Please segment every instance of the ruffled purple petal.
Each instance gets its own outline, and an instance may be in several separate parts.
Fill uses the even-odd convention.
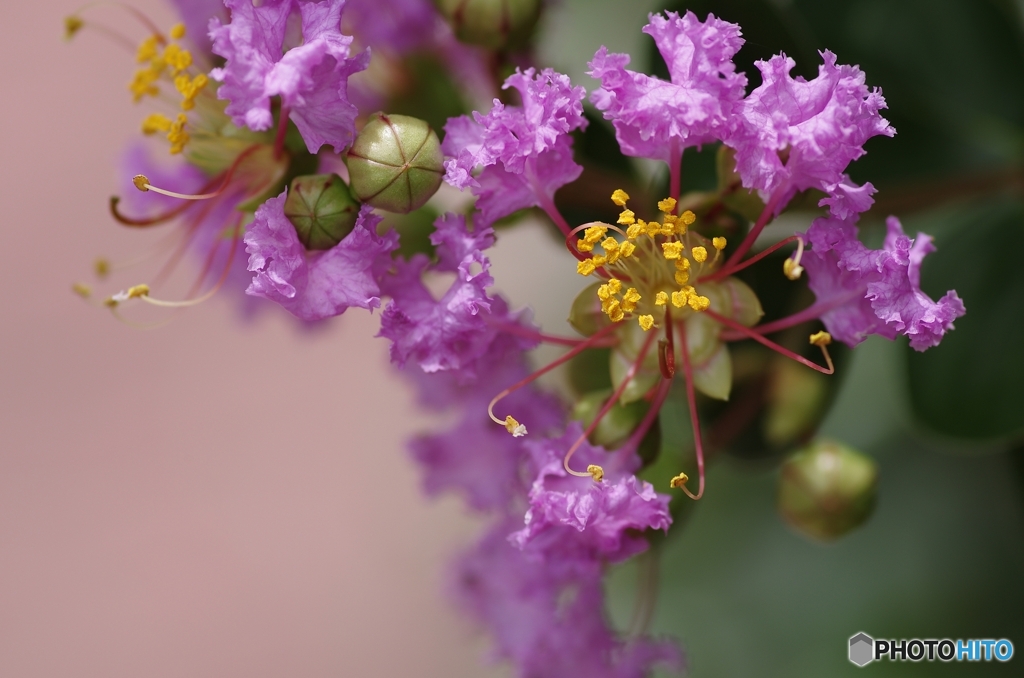
[[[638,479],[632,474],[637,462],[635,455],[610,454],[584,441],[573,456],[571,463],[584,470],[590,463],[604,467],[605,477],[602,482],[595,482],[589,477],[579,477],[568,474],[563,467],[563,457],[583,431],[578,422],[574,422],[562,438],[529,442],[528,448],[537,475],[529,495],[529,507],[523,528],[509,537],[512,543],[525,549],[542,534],[553,532],[561,533],[559,539],[576,542],[579,546],[613,562],[621,561],[646,549],[648,543],[636,532],[648,529],[667,530],[672,521],[667,507],[671,498],[655,492],[651,484]]]
[[[816,294],[818,304],[827,309],[820,318],[834,338],[854,346],[873,333],[892,339],[901,334],[908,335],[912,349],[921,351],[938,344],[945,333],[953,328],[953,320],[965,314],[965,307],[955,291],[949,291],[936,303],[920,289],[920,266],[924,256],[935,250],[930,237],[921,233],[913,240],[906,236],[898,219],[891,217],[887,220],[887,238],[881,250],[869,250],[858,240],[855,226],[852,220],[816,219],[805,236],[811,248],[805,252],[801,263],[807,271],[810,289]]]
[[[780,210],[795,192],[814,188],[826,192],[830,197],[822,203],[829,204],[835,217],[843,219],[870,202],[870,190],[852,185],[844,174],[849,163],[863,155],[865,141],[876,135],[894,136],[895,131],[878,112],[886,106],[880,89],[868,90],[863,72],[856,66],[836,65],[836,55],[824,50],[818,77],[810,81],[789,76],[795,61],[781,54],[756,63],[764,81],[744,101],[740,109],[741,124],[726,143],[736,149],[737,169],[746,188],[758,190],[766,201],[772,194],[783,197],[776,209]]]
[[[285,193],[270,199],[259,207],[245,237],[246,251],[250,254],[248,270],[255,273],[246,294],[268,298],[279,303],[294,315],[304,320],[317,320],[338,315],[350,307],[371,309],[380,306],[380,291],[377,281],[381,271],[390,261],[390,254],[398,245],[397,235],[392,232],[383,237],[376,236],[375,228],[380,219],[369,206],[363,206],[354,229],[337,245],[329,250],[308,252],[300,242],[294,227],[284,214]]]
[[[671,82],[628,70],[629,56],[624,54],[609,54],[605,47],[600,48],[591,62],[589,74],[603,84],[591,94],[591,100],[614,125],[621,149],[628,155],[670,161],[672,153],[721,139],[732,129],[735,114],[744,95],[746,76],[736,72],[732,59],[743,43],[738,25],[723,21],[711,15],[702,24],[691,11],[681,17],[673,12],[667,12],[667,18],[653,13],[643,31],[652,36],[670,70]]]
[[[213,40],[213,51],[226,59],[225,67],[211,71],[211,76],[223,83],[218,90],[218,97],[229,101],[226,111],[235,124],[258,130],[268,130],[273,121],[269,98],[278,96],[302,135],[309,151],[314,154],[326,143],[339,152],[351,144],[355,134],[356,107],[348,101],[347,84],[349,76],[368,67],[369,55],[366,51],[350,58],[351,37],[340,34],[341,13],[345,3],[341,0],[296,3],[292,0],[270,0],[255,8],[250,0],[225,0],[232,11],[230,24],[223,25],[217,20],[211,21],[210,34]],[[301,43],[287,50],[289,20],[297,8],[301,18]]]
[[[221,21],[227,19],[227,12],[223,0],[171,0],[171,3],[175,6],[182,21],[186,28],[186,36],[203,54],[210,55],[212,44],[208,35],[208,31],[211,19],[215,18]]]

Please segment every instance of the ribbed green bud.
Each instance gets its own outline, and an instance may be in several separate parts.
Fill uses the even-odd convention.
[[[335,174],[297,176],[291,183],[284,206],[285,215],[296,229],[299,239],[308,250],[323,250],[332,248],[354,229],[360,207],[359,203],[352,195],[343,180]]]
[[[441,183],[444,172],[443,155],[437,135],[425,121],[408,116],[376,113],[359,134],[346,156],[352,192],[361,201],[390,212],[407,213],[419,208],[436,192]]]
[[[530,35],[538,19],[541,7],[541,0],[438,0],[439,7],[451,25],[456,36],[460,41],[493,49],[521,43]]]
[[[872,459],[842,444],[832,441],[820,440],[791,455],[782,466],[778,497],[779,510],[789,524],[807,536],[826,541],[836,539],[862,524],[870,515],[875,505],[878,468]]]

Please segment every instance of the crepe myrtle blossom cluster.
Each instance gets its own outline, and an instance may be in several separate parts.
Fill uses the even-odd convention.
[[[926,234],[910,239],[892,216],[881,249],[869,249],[858,238],[857,221],[873,203],[871,183],[856,185],[846,172],[869,138],[896,133],[880,115],[886,101],[856,66],[842,65],[826,50],[816,79],[792,78],[793,60],[782,54],[757,64],[763,82],[753,90],[731,60],[743,44],[739,26],[710,16],[652,14],[646,28],[668,66],[669,81],[627,69],[630,56],[597,49],[588,72],[600,84],[588,98],[612,125],[623,154],[667,163],[669,194],[653,205],[638,204],[621,188],[609,195],[610,222],[569,223],[555,204],[556,191],[581,177],[571,134],[585,128],[586,89],[549,68],[515,68],[489,110],[448,119],[442,143],[426,121],[371,111],[361,104],[376,100],[371,77],[378,53],[391,60],[427,48],[469,84],[492,77],[487,52],[455,40],[506,50],[535,21],[541,2],[525,2],[496,15],[476,0],[440,3],[442,14],[427,0],[177,0],[184,21],[164,33],[137,12],[148,33],[135,54],[138,69],[129,87],[135,102],[168,102],[165,91],[175,92],[173,113],[151,112],[141,124],[144,135],[163,137],[178,164],[168,165],[136,148],[127,156],[135,192],[110,202],[116,220],[135,229],[178,222],[177,247],[161,279],[188,248],[200,252],[205,265],[191,292],[181,302],[153,299],[148,285],[137,285],[104,300],[114,312],[130,298],[169,307],[197,304],[229,281],[309,322],[338,315],[350,308],[381,309],[380,335],[390,342],[391,361],[406,374],[426,406],[452,411],[452,428],[419,436],[409,445],[429,494],[453,490],[491,521],[485,537],[457,561],[451,583],[455,597],[496,637],[496,655],[514,661],[520,676],[643,676],[655,665],[681,666],[683,657],[673,644],[649,638],[641,627],[625,638],[612,629],[604,612],[604,569],[647,550],[649,532],[670,530],[672,497],[642,478],[641,446],[678,378],[687,396],[698,477],[696,493],[682,471],[664,483],[696,500],[705,494],[704,454],[696,394],[727,400],[733,384],[730,342],[750,339],[825,375],[835,370],[827,347],[836,339],[853,347],[870,335],[905,336],[917,351],[936,346],[965,308],[954,291],[935,301],[920,290],[920,266],[934,245]],[[541,208],[559,228],[579,274],[589,282],[570,307],[569,320],[583,339],[547,335],[495,292],[488,251],[495,243],[494,223],[526,208]],[[714,144],[734,168],[735,183],[760,202],[760,215],[735,246],[706,217],[707,205],[680,193],[683,151]],[[536,379],[586,351],[608,348],[610,391],[600,393],[592,413],[571,420],[559,399],[536,388]],[[758,294],[735,274],[788,245],[795,246],[780,274],[794,281],[806,274],[816,302],[798,313],[765,324]],[[441,214],[429,232],[430,251],[399,255],[400,235],[383,224],[381,212],[410,213],[422,207],[443,181],[476,197],[470,212]],[[808,228],[748,257],[764,227],[807,190],[820,191],[823,212]],[[825,327],[809,335],[825,366],[779,344],[766,335],[815,320]],[[612,409],[632,402],[647,406],[621,436],[600,434]],[[531,373],[525,353],[542,341],[565,345],[565,355]],[[439,295],[427,281],[440,275],[452,281]],[[77,16],[67,21],[69,35],[90,24]],[[205,280],[220,271],[216,284],[200,295]]]

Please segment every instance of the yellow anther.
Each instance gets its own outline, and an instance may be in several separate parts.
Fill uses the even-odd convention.
[[[688,303],[691,309],[699,312],[707,310],[710,305],[710,299],[705,296],[701,296],[694,294],[689,294]]]
[[[187,74],[180,74],[175,78],[174,83],[177,90],[182,94],[183,98],[181,105],[183,110],[189,110],[193,108],[195,98],[208,83],[208,76],[202,73],[191,79]]]
[[[627,241],[620,244],[620,248],[619,250],[621,257],[626,258],[631,257],[637,247],[632,243]]]
[[[644,231],[644,224],[640,223],[636,223],[629,226],[626,232],[627,238],[631,239],[635,239],[641,235]]]
[[[143,120],[142,127],[142,133],[149,135],[161,132],[167,132],[171,129],[172,121],[164,115],[157,113],[152,113]]]
[[[633,312],[636,308],[637,303],[642,298],[637,289],[630,287],[623,296],[623,300],[621,306],[623,311],[628,312]]]
[[[177,75],[189,67],[192,63],[192,56],[190,52],[175,44],[170,44],[165,49],[163,55],[163,60],[166,65],[171,68],[174,75]]]
[[[617,223],[621,225],[626,225],[628,226],[634,224],[636,221],[634,212],[628,209],[624,209],[620,214]]]
[[[65,28],[65,40],[71,40],[84,25],[83,20],[76,16],[72,15],[65,18],[64,22]]]
[[[682,213],[679,220],[686,226],[692,225],[695,222],[696,218],[695,214],[691,210],[687,210]]]
[[[685,270],[677,270],[674,275],[674,279],[677,284],[681,285],[686,285],[689,281],[689,272]]]
[[[619,322],[623,319],[625,314],[618,300],[612,299],[607,304],[608,307],[606,312],[609,318],[614,322]]]
[[[668,295],[665,291],[660,291],[656,293],[655,302],[655,306],[663,306],[667,304],[668,300]]]
[[[133,95],[133,100],[136,102],[140,101],[144,96],[155,96],[159,94],[159,88],[154,84],[158,79],[160,75],[160,70],[152,68],[145,68],[137,71],[132,81],[129,85],[129,89]]]
[[[828,332],[824,331],[820,331],[810,335],[810,344],[821,347],[831,344],[832,338]]]
[[[577,251],[582,252],[592,252],[594,244],[581,239],[576,242]]]
[[[670,482],[670,487],[675,489],[682,488],[689,479],[685,473],[680,473],[673,477]]]
[[[185,37],[186,33],[186,29],[185,24],[179,23],[171,27],[169,34],[172,39],[176,40],[180,40]]]
[[[677,241],[675,242],[668,242],[662,243],[663,254],[665,259],[670,260],[677,260],[681,258],[683,249],[683,243]]]
[[[584,259],[586,260],[579,261],[577,265],[577,271],[580,275],[587,276],[591,275],[597,269],[592,259]]]
[[[113,295],[104,301],[104,304],[112,308],[123,302],[133,298],[148,296],[150,290],[147,284],[139,284]]]
[[[660,233],[665,236],[670,236],[674,234],[676,230],[675,227],[675,222],[669,222],[667,219],[661,226]]]
[[[622,284],[621,280],[614,278],[610,278],[607,284],[612,294],[618,294],[622,289]]]
[[[604,471],[602,467],[598,465],[590,464],[587,468],[587,473],[591,475],[595,482],[602,482],[604,475]]]
[[[678,202],[673,198],[670,197],[658,202],[658,207],[660,211],[668,215],[673,213]]]
[[[687,305],[687,301],[689,294],[684,290],[680,290],[678,291],[674,291],[671,296],[672,305],[678,308],[682,308]]]
[[[132,180],[135,187],[139,190],[143,192],[149,192],[148,184],[150,183],[148,178],[144,175],[140,174],[134,176]]]
[[[624,207],[629,199],[629,195],[625,193],[622,189],[616,189],[613,193],[611,197],[612,202],[618,206]]]
[[[685,258],[681,258],[675,261],[675,266],[677,270],[688,271],[691,265],[689,259]]]
[[[592,257],[592,261],[596,267],[601,267],[608,263],[608,258],[603,255],[597,255]]]
[[[505,420],[504,424],[507,431],[514,437],[522,437],[528,434],[526,427],[509,414]]]
[[[136,55],[137,62],[141,64],[151,62],[158,57],[159,51],[159,46],[158,37],[154,35],[147,38],[139,45]]]
[[[616,252],[619,248],[619,242],[615,238],[609,237],[601,242],[601,246],[605,251],[607,253]]]
[[[103,278],[109,274],[110,268],[109,262],[104,258],[97,258],[94,264],[94,272],[98,277]]]
[[[783,267],[784,275],[791,280],[798,280],[804,270],[794,259],[788,258],[784,262]]]
[[[598,298],[603,301],[610,299],[613,295],[610,288],[608,284],[604,284],[598,287],[597,294]]]
[[[725,249],[727,245],[727,240],[723,237],[714,237],[712,240],[713,247],[717,250],[721,251]]]
[[[662,224],[658,222],[652,222],[645,222],[646,231],[647,235],[653,238],[654,237],[661,234],[662,228]]]
[[[76,283],[72,285],[72,290],[78,295],[83,298],[87,299],[91,297],[92,291],[91,286],[81,283]]]
[[[654,319],[653,315],[639,315],[638,320],[639,324],[644,331],[649,331],[654,325]]]
[[[584,240],[590,243],[595,244],[604,238],[607,232],[607,227],[603,225],[596,225],[587,228],[584,232]]]
[[[708,254],[706,248],[702,246],[693,247],[691,251],[692,257],[696,262],[701,263],[705,262]]]
[[[189,134],[183,130],[188,118],[183,114],[179,113],[176,119],[167,135],[167,139],[171,142],[170,154],[176,154],[181,153],[188,142],[190,138]]]

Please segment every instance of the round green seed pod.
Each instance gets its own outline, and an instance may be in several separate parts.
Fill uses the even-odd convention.
[[[352,192],[361,201],[390,212],[407,213],[419,208],[438,190],[444,174],[443,155],[437,135],[425,121],[410,116],[376,113],[359,134],[346,155]]]
[[[451,25],[456,36],[462,42],[494,49],[520,44],[528,38],[537,22],[541,8],[541,0],[438,0],[438,6]]]
[[[778,494],[778,507],[785,520],[796,529],[807,536],[826,541],[836,539],[862,524],[872,513],[876,501],[877,467],[872,459],[842,444],[832,441],[820,440],[791,455],[782,466]]]
[[[307,250],[323,250],[332,248],[353,230],[359,213],[360,204],[352,195],[348,187],[340,177],[334,174],[297,176],[291,183],[284,206],[284,214],[294,226],[300,240]]]

